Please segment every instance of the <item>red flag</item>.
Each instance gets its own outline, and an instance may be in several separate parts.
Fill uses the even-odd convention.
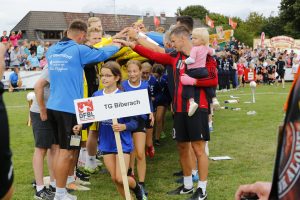
[[[234,30],[236,28],[237,24],[237,22],[234,22],[230,17],[229,19],[229,24]]]
[[[154,16],[154,23],[155,27],[159,27],[160,25],[160,21],[158,17],[156,16]]]
[[[265,48],[264,47],[265,33],[263,31],[261,34],[261,48]]]
[[[206,23],[209,27],[214,28],[214,21],[211,19],[206,15]]]

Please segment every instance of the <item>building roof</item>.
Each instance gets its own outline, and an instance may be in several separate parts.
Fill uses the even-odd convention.
[[[91,13],[82,13],[67,12],[45,11],[29,11],[23,18],[12,30],[21,30],[26,32],[26,35],[29,40],[36,40],[35,30],[57,30],[61,31],[66,30],[72,21],[76,19],[80,19],[86,22],[90,16]],[[92,13],[96,17],[100,17],[104,31],[108,33],[119,32],[124,28],[130,26],[139,19],[142,17],[138,15],[122,15],[106,14]],[[153,16],[143,16],[143,20],[146,28],[151,31],[155,30]],[[164,17],[161,21],[161,26],[167,29],[172,25],[176,23],[176,17]],[[202,22],[198,19],[194,19],[194,26],[197,27],[203,26]]]

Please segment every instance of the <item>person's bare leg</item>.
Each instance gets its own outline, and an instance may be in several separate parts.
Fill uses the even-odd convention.
[[[43,178],[44,162],[44,158],[46,154],[47,150],[48,149],[41,148],[37,148],[36,146],[33,156],[33,160],[32,165],[33,163],[34,174],[37,186],[41,186],[44,185]]]
[[[56,186],[59,188],[65,188],[66,186],[67,179],[70,168],[72,165],[74,150],[60,149],[59,152],[55,169],[56,181]]]
[[[137,162],[137,166],[138,178],[139,182],[143,182],[145,181],[146,171],[146,164],[145,149],[146,137],[146,133],[142,132],[135,132],[137,133],[133,133],[134,144],[135,148]]]

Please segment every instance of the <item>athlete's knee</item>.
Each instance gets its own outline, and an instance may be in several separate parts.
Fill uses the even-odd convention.
[[[47,149],[41,148],[35,148],[35,155],[39,155],[44,157],[46,155]]]
[[[196,157],[199,158],[203,156],[206,156],[205,149],[205,145],[201,145],[197,143],[198,144],[192,144],[193,149]]]
[[[71,161],[75,158],[74,155],[73,151],[69,150],[60,150],[59,155],[59,156],[65,160],[70,161]]]
[[[115,181],[116,184],[121,184],[122,186],[123,182],[121,174],[120,176],[116,176]]]
[[[140,160],[144,160],[145,158],[145,152],[141,152],[143,151],[139,152],[136,152],[136,159]]]
[[[177,147],[178,149],[180,154],[184,153],[189,152],[190,148],[190,144],[186,142],[179,142],[177,143]]]

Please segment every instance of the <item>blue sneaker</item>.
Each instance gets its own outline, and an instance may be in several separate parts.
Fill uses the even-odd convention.
[[[209,126],[209,131],[211,132],[215,131],[214,130],[212,125],[210,128]]]

